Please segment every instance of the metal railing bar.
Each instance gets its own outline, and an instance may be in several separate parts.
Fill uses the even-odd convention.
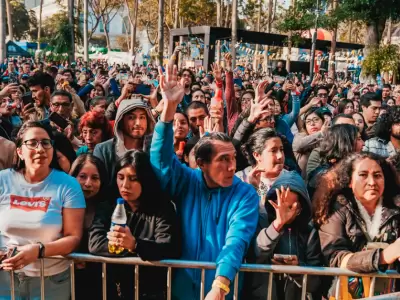
[[[41,300],[45,300],[45,285],[44,280],[45,282],[44,273],[44,259],[40,259],[40,279],[41,283],[40,284],[41,296]]]
[[[75,262],[73,261],[72,260],[70,265],[71,283],[71,300],[75,300],[75,269],[74,271],[75,267]]]
[[[238,298],[239,282],[239,272],[237,272],[237,273],[234,280],[234,298],[232,299],[237,300],[240,298]]]
[[[14,271],[12,271],[10,272],[10,276],[11,292],[11,300],[15,300],[15,286],[14,275]]]
[[[200,300],[204,300],[205,294],[205,269],[201,269],[201,277],[200,294]]]
[[[105,261],[103,264],[102,262],[102,296],[103,300],[107,300],[107,269]]]
[[[268,291],[267,298],[268,300],[272,300],[272,296],[273,284],[273,275],[275,275],[271,272],[269,273],[268,284]]]
[[[306,300],[307,290],[307,282],[308,276],[306,273],[303,277],[302,283],[302,287],[301,298],[302,300]]]
[[[168,267],[167,276],[167,300],[171,300],[172,298],[172,268],[170,267]]]
[[[135,265],[135,280],[134,284],[135,292],[135,299],[139,299],[139,265]]]
[[[373,277],[371,281],[370,287],[369,296],[372,297],[374,296],[375,286],[376,281],[376,277]]]
[[[240,272],[285,273],[292,274],[326,276],[345,276],[360,277],[367,276],[381,278],[400,278],[400,274],[393,271],[388,271],[384,273],[362,274],[339,268],[313,267],[288,266],[278,265],[246,264],[243,264],[240,269]],[[80,254],[74,253],[66,256],[66,258],[89,262],[93,262],[119,264],[127,264],[145,266],[170,267],[175,268],[194,268],[210,270],[216,269],[216,263],[195,261],[179,260],[144,261],[139,258],[116,257],[116,258],[96,256],[87,254]],[[52,258],[57,259],[64,258],[64,257],[57,256]]]

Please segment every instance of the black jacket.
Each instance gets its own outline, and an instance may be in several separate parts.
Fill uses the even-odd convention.
[[[125,251],[118,255],[109,253],[108,248],[108,244],[107,233],[110,229],[111,223],[111,217],[114,210],[115,206],[110,205],[109,200],[99,203],[92,225],[89,230],[89,252],[96,255],[119,257],[124,256],[138,256],[144,260],[158,260],[170,258],[177,258],[180,253],[177,218],[173,204],[169,202],[148,212],[140,211],[133,212],[126,203],[125,206],[127,213],[127,225],[130,229],[137,242],[137,246],[134,254]],[[112,299],[116,298],[116,285],[119,284],[125,299],[133,299],[134,285],[134,270],[133,266],[122,265],[118,266],[114,265],[108,265],[107,271],[108,275],[108,299]],[[142,298],[146,299],[145,295],[164,294],[166,287],[166,272],[165,268],[150,267],[139,267],[140,285],[139,290]]]

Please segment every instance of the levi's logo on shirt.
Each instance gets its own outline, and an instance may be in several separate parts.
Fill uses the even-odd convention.
[[[51,198],[49,197],[27,197],[14,195],[10,195],[10,209],[20,209],[28,212],[33,211],[40,211],[47,212],[48,208]]]

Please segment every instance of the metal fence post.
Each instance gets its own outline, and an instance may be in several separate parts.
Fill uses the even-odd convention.
[[[268,300],[272,300],[272,296],[273,280],[273,273],[271,272],[269,272],[268,285],[268,293],[267,298]]]
[[[135,299],[139,299],[139,265],[135,265],[135,283],[134,281],[135,287]]]
[[[172,268],[170,267],[168,267],[167,276],[167,300],[171,300],[172,296],[171,297],[172,291]]]
[[[71,300],[75,300],[75,273],[74,271],[75,267],[75,263],[73,260],[70,265],[71,282]]]
[[[308,275],[306,274],[304,275],[303,276],[302,289],[301,298],[302,300],[306,300],[307,290],[307,279]]]
[[[200,300],[203,300],[205,295],[205,269],[201,269],[201,278],[200,295]]]
[[[238,300],[239,299],[238,296],[239,279],[239,272],[237,272],[237,273],[234,280],[234,300]]]
[[[45,281],[44,274],[44,259],[40,259],[40,266],[41,288],[40,286],[41,292],[41,300],[45,300],[45,294],[44,279]]]
[[[103,300],[107,300],[107,272],[106,263],[102,263],[102,294]]]
[[[12,271],[10,272],[10,276],[11,292],[11,299],[14,300],[15,300],[15,288],[14,275],[14,271]]]

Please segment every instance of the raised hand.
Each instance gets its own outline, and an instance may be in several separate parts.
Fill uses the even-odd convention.
[[[249,172],[248,177],[248,183],[252,184],[257,190],[259,187],[262,173],[266,171],[265,170],[258,166],[256,166]]]
[[[178,81],[177,70],[177,65],[171,66],[167,64],[166,75],[163,74],[161,67],[159,67],[160,81],[160,87],[162,95],[164,102],[164,109],[161,115],[160,120],[164,122],[169,122],[173,120],[174,114],[178,105],[182,100],[184,96],[185,90],[183,85]]]
[[[221,66],[217,63],[213,63],[211,67],[212,67],[213,76],[215,77],[216,81],[222,81],[222,70]]]
[[[226,53],[224,56],[225,64],[227,68],[231,68],[232,66],[232,55],[230,53]]]
[[[276,218],[273,222],[275,228],[279,232],[283,227],[284,225],[288,223],[294,219],[298,212],[298,204],[296,201],[293,205],[289,204],[287,200],[290,189],[288,188],[286,189],[282,186],[280,190],[276,188],[277,200],[277,204],[273,201],[269,200],[269,202],[275,210]]]

